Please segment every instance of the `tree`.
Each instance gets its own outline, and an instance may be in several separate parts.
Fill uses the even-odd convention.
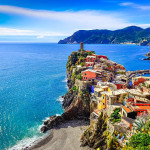
[[[120,110],[120,108],[116,108],[112,114],[111,115],[110,121],[112,121],[112,123],[119,122],[121,121],[121,115],[119,114]]]
[[[85,66],[85,64],[86,63],[82,62],[80,63],[81,67]]]
[[[145,133],[138,133],[134,135],[133,135],[130,140],[128,146],[129,144],[129,148],[130,147],[137,150],[143,150],[141,149],[145,150],[149,150],[147,149],[150,148],[150,135]]]
[[[82,80],[82,75],[80,73],[77,77],[78,80]]]

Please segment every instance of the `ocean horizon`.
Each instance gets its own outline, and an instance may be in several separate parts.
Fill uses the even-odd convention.
[[[66,79],[66,65],[68,57],[73,51],[77,51],[79,48],[79,44],[68,44],[46,43],[0,43],[0,111],[0,124],[1,128],[0,137],[0,150],[13,149],[18,150],[24,147],[29,145],[38,139],[42,138],[45,134],[40,133],[40,128],[44,120],[48,117],[54,115],[63,113],[62,102],[61,96],[67,92]],[[105,55],[111,60],[123,65],[128,71],[148,69],[150,68],[150,61],[143,60],[145,54],[149,52],[149,47],[145,46],[112,44],[85,44],[85,49],[95,51],[99,55]]]

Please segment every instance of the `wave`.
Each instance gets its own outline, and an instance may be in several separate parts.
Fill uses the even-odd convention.
[[[28,148],[36,144],[37,143],[47,135],[49,133],[43,134],[41,133],[40,130],[43,125],[39,125],[32,127],[28,130],[31,130],[32,133],[34,130],[34,134],[33,137],[25,137],[21,140],[16,143],[17,144],[12,147],[9,147],[8,150],[20,150]]]
[[[68,90],[69,90],[68,86],[66,84],[65,88]]]
[[[62,103],[64,100],[65,99],[61,96],[60,95],[57,99],[57,101],[58,101]]]
[[[66,84],[68,79],[66,75],[65,79],[62,80],[62,82],[66,82]]]
[[[49,117],[46,117],[43,121],[42,119],[43,122],[49,120]]]
[[[17,143],[16,145],[8,149],[9,150],[20,150],[31,147],[32,146],[38,142],[46,136],[46,134],[42,136],[35,136],[31,138],[26,138]]]

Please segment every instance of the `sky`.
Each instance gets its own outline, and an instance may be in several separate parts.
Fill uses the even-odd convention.
[[[148,0],[143,1],[143,0],[89,0],[42,0],[0,0],[0,42],[47,42],[54,43],[71,35],[78,30],[106,29],[113,30],[120,29],[128,26],[135,25],[144,28],[150,27],[150,1]]]

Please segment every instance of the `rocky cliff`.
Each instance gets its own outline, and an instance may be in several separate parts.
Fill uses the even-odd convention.
[[[43,127],[41,128],[41,132],[46,132],[46,131],[51,129],[61,123],[68,120],[75,119],[88,119],[90,114],[90,88],[89,88],[87,83],[86,87],[84,84],[83,88],[82,86],[79,92],[78,86],[76,80],[78,80],[77,77],[78,76],[80,72],[76,70],[76,66],[77,64],[82,62],[85,56],[86,58],[87,54],[83,52],[74,52],[68,57],[68,61],[66,66],[67,72],[67,77],[68,79],[67,84],[69,89],[67,93],[63,96],[64,100],[63,103],[64,113],[60,116],[53,116],[51,117],[43,123]]]
[[[82,136],[82,146],[86,146],[87,145],[92,148],[96,149],[97,148],[106,149],[107,147],[106,138],[108,137],[104,134],[107,130],[107,115],[103,113],[101,113],[101,114],[98,118],[95,125],[93,127],[92,125],[86,130]]]

